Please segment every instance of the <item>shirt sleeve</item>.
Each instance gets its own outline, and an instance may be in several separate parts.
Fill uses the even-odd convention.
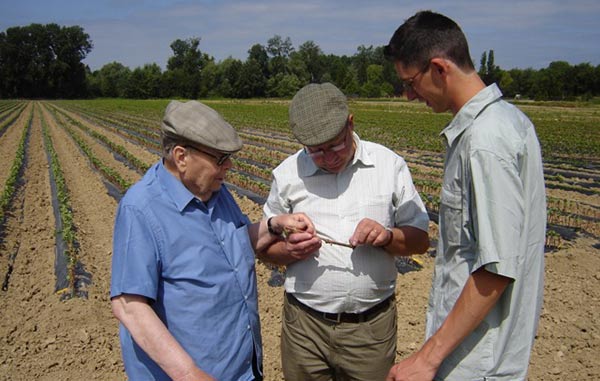
[[[393,201],[395,210],[395,214],[394,218],[396,227],[407,226],[411,226],[427,232],[429,225],[429,217],[425,207],[419,194],[414,185],[408,166],[404,160],[400,158],[400,166],[398,176],[398,181],[395,192]]]
[[[132,294],[144,296],[151,299],[156,300],[160,270],[159,252],[156,237],[158,228],[152,229],[146,215],[136,208],[130,206],[120,207],[117,212],[113,240],[112,274],[111,281],[111,298],[124,294]]]
[[[293,211],[289,204],[283,199],[279,189],[278,183],[276,177],[274,177],[271,186],[269,195],[264,205],[263,210],[264,214],[266,218],[276,215],[292,213]]]
[[[524,224],[524,205],[522,184],[515,165],[486,150],[477,150],[470,155],[470,166],[472,174],[472,195],[471,216],[473,220],[473,228],[476,239],[478,254],[474,269],[484,266],[488,271],[514,279],[516,275],[519,255],[518,251]]]

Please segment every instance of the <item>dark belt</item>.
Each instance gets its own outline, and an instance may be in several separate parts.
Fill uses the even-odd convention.
[[[297,298],[290,293],[286,293],[287,299],[289,303],[297,306],[313,316],[328,322],[339,323],[357,323],[369,321],[389,306],[391,302],[395,299],[393,295],[369,309],[359,313],[329,313],[317,311],[297,300]]]

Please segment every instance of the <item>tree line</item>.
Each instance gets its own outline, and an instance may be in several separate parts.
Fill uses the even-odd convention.
[[[290,38],[275,35],[267,41],[267,45],[257,44],[252,45],[245,60],[230,57],[218,62],[211,56],[200,49],[201,38],[177,39],[170,44],[172,52],[164,72],[156,62],[132,69],[118,62],[108,63],[98,70],[92,71],[82,62],[93,47],[89,35],[79,26],[66,27],[55,24],[32,24],[28,26],[9,28],[0,34],[0,98],[71,98],[114,97],[144,99],[181,97],[191,99],[213,97],[240,98],[271,97],[291,97],[298,89],[311,82],[333,82],[349,96],[372,97],[401,96],[403,88],[397,77],[392,63],[385,59],[382,46],[359,46],[353,56],[325,54],[315,42],[307,41],[294,48]],[[495,64],[494,50],[482,53],[478,72],[487,84],[497,82],[506,97],[520,97],[538,100],[587,100],[600,94],[600,65],[594,67],[588,63],[573,65],[563,61],[552,62],[547,68],[536,70],[530,68],[503,70]]]

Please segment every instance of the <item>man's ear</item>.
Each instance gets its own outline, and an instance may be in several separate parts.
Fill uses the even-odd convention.
[[[186,168],[187,164],[187,155],[188,155],[187,151],[184,147],[177,145],[175,145],[172,149],[172,154],[173,162],[179,171],[183,170]]]
[[[441,78],[443,78],[448,75],[449,71],[451,70],[450,63],[448,60],[442,58],[436,57],[437,58],[432,58],[430,61],[431,69],[435,75],[441,76]]]

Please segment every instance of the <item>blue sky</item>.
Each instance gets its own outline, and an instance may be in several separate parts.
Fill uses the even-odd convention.
[[[157,63],[164,69],[172,52],[169,46],[175,39],[201,38],[200,50],[220,61],[230,56],[245,61],[249,47],[257,43],[267,46],[267,40],[276,35],[290,38],[295,48],[307,41],[314,41],[325,54],[352,56],[360,45],[375,46],[385,45],[397,27],[418,10],[429,9],[445,14],[459,23],[468,37],[474,62],[477,68],[483,51],[494,50],[495,63],[503,69],[520,68],[543,68],[553,61],[566,61],[574,65],[583,62],[600,65],[600,0],[545,0],[523,1],[516,0],[490,1],[481,0],[429,1],[354,0],[342,1],[314,0],[292,1],[258,0],[253,1],[213,0],[181,1],[151,0],[0,0],[0,32],[12,26],[24,26],[34,23],[55,23],[66,26],[80,25],[89,35],[94,47],[84,62],[95,71],[110,62],[117,61],[133,69],[148,63]]]

